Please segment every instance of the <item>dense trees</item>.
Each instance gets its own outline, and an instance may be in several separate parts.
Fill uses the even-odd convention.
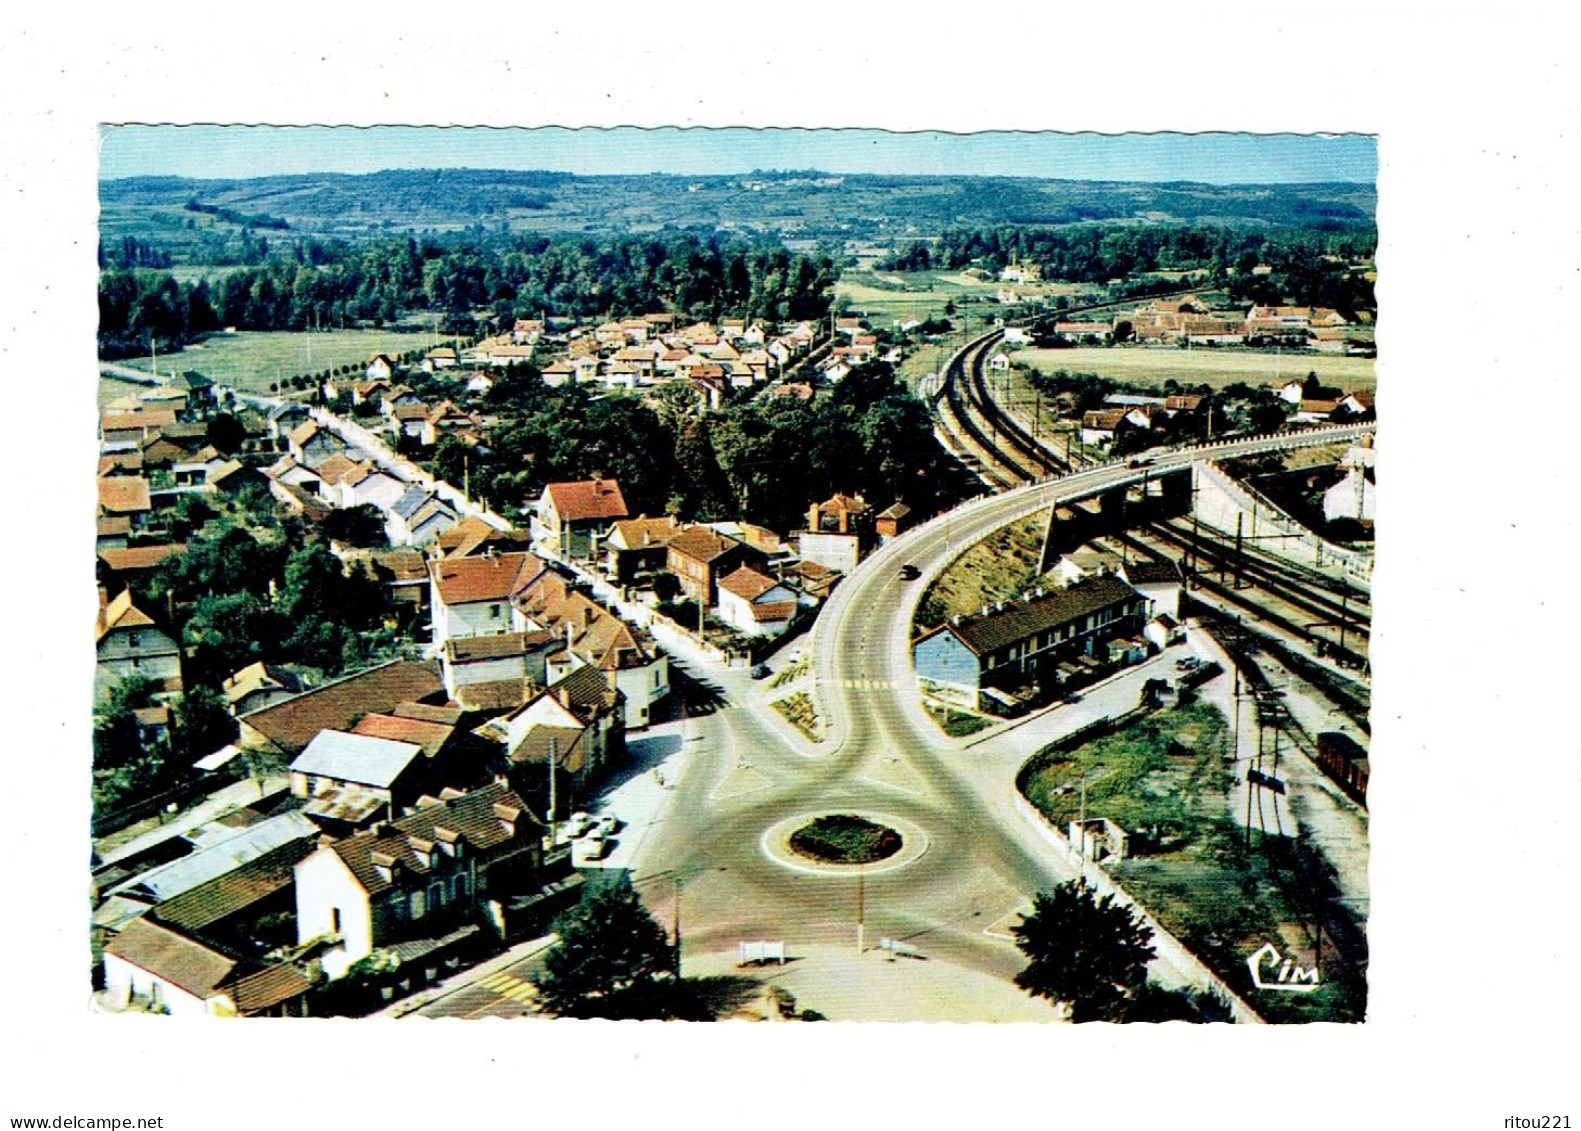
[[[209,281],[180,285],[166,272],[115,267],[116,257],[106,255],[100,282],[100,348],[103,356],[123,356],[180,343],[224,325],[253,330],[298,330],[393,322],[409,309],[445,311],[457,332],[474,311],[487,311],[495,326],[544,313],[593,318],[651,310],[673,310],[688,318],[717,318],[726,314],[777,321],[817,318],[827,312],[838,269],[829,256],[792,253],[777,242],[726,235],[667,234],[606,240],[476,233],[442,239],[380,241],[355,246],[309,240]],[[139,247],[123,248],[118,259],[129,268],[146,267],[151,257]]]
[[[597,397],[585,386],[531,387],[515,402],[508,417],[489,432],[484,450],[473,450],[445,437],[433,456],[437,474],[458,485],[465,471],[472,495],[506,507],[536,500],[545,483],[589,478],[597,473],[618,478],[630,512],[705,520],[743,518],[783,531],[798,525],[810,504],[838,491],[863,494],[881,505],[898,498],[923,511],[934,509],[949,493],[952,481],[922,405],[883,363],[855,369],[830,395],[811,402],[779,397],[737,402],[706,416],[698,413],[696,393],[681,385],[659,390],[656,407],[629,398]]]

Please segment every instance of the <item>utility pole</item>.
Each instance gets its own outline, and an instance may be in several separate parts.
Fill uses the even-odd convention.
[[[859,864],[857,892],[857,953],[861,956],[865,951],[865,864]]]
[[[681,976],[682,951],[681,928],[681,902],[682,880],[678,873],[673,877],[674,885],[674,905],[672,915],[672,931],[674,943],[674,975],[679,980]]]
[[[556,782],[557,774],[557,739],[551,737],[549,741],[548,759],[549,793],[549,815],[550,849],[554,848],[557,839],[556,832],[556,820],[557,790]]]

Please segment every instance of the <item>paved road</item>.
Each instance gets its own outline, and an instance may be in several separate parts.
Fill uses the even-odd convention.
[[[780,693],[741,674],[676,660],[676,666],[712,688],[721,705],[691,718],[690,750],[661,819],[650,824],[630,862],[649,908],[669,923],[680,879],[682,931],[687,955],[718,954],[747,939],[784,939],[788,946],[855,945],[858,878],[798,872],[770,859],[760,845],[766,829],[791,817],[838,810],[895,816],[924,830],[929,848],[914,864],[863,878],[866,936],[901,938],[929,956],[1000,978],[1010,978],[1024,963],[1008,939],[987,929],[1012,915],[1034,891],[1076,876],[1075,867],[1042,830],[1018,813],[1013,795],[1014,753],[988,767],[959,741],[945,738],[923,711],[915,691],[909,649],[911,616],[926,584],[962,548],[1023,514],[1143,478],[1144,471],[1115,464],[968,504],[880,549],[836,590],[813,631],[815,696],[830,733],[817,745],[789,734],[768,711],[767,701]],[[1207,984],[1212,976],[1166,936],[1158,975],[1169,984]],[[1288,436],[1215,447],[1219,458],[1318,440]],[[1161,455],[1145,474],[1187,465],[1191,454]],[[918,564],[924,580],[901,582],[896,567],[905,561]]]

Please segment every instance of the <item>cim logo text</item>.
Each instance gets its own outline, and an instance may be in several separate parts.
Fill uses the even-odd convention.
[[[1316,966],[1308,968],[1298,965],[1291,955],[1282,955],[1273,944],[1265,944],[1246,961],[1256,988],[1270,990],[1300,993],[1310,993],[1320,988],[1319,972]]]

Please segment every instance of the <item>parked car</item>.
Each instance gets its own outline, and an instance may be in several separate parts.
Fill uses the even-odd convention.
[[[591,815],[584,811],[579,811],[571,815],[567,822],[568,835],[574,838],[584,836],[594,827]]]
[[[604,814],[597,818],[594,827],[594,835],[600,838],[606,837],[618,831],[621,826],[619,819],[612,814]]]
[[[751,679],[763,679],[768,677],[772,673],[766,664],[760,663],[753,666],[750,670]]]
[[[1175,664],[1176,669],[1180,671],[1191,671],[1201,666],[1202,660],[1196,656],[1188,656],[1177,660]]]
[[[901,566],[899,572],[900,579],[906,581],[915,580],[920,577],[920,570],[915,564],[907,563]]]

